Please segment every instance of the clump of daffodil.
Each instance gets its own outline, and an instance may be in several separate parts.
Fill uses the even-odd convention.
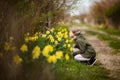
[[[55,45],[59,44],[58,43],[58,41],[55,41]]]
[[[28,32],[24,39],[26,43],[30,41],[36,41],[38,38],[38,33],[32,36],[29,36]]]
[[[53,52],[53,47],[54,46],[48,45],[46,46],[45,46],[42,52],[43,55],[47,57],[48,55],[49,57],[49,52]]]
[[[46,34],[50,34],[50,31],[46,31]]]
[[[40,33],[40,32],[36,32],[35,35],[41,34]]]
[[[52,35],[49,35],[48,37],[52,43],[53,42],[55,41]]]
[[[68,39],[64,42],[68,43],[70,41]]]
[[[63,40],[59,37],[57,38],[59,42],[60,41]]]
[[[53,32],[55,29],[53,28],[49,31]]]
[[[29,37],[25,37],[24,39],[26,43],[29,42]]]
[[[63,52],[61,51],[57,51],[56,54],[55,54],[57,59],[61,59],[63,56]]]
[[[70,48],[72,46],[69,44],[67,44],[67,47]]]
[[[68,38],[68,36],[67,32],[65,32],[64,37],[64,38]]]
[[[23,44],[20,49],[22,52],[27,52],[28,50],[28,48],[26,44]]]
[[[45,38],[46,36],[46,34],[42,34],[42,37]]]
[[[57,61],[57,59],[55,55],[52,55],[48,57],[47,60],[49,63],[56,63]]]
[[[72,37],[69,41],[69,42],[73,42],[73,41]]]
[[[65,59],[68,60],[70,59],[68,58],[70,58],[68,54],[65,54]]]
[[[36,36],[30,37],[29,36],[29,41],[36,41],[38,38],[37,34]]]
[[[32,58],[34,59],[38,59],[40,55],[40,47],[39,46],[35,46],[35,47],[32,52]]]
[[[63,47],[67,47],[66,43],[65,45],[64,43]]]
[[[21,58],[17,55],[15,55],[14,58],[13,58],[15,63],[18,64],[22,62],[22,58]]]
[[[71,53],[73,51],[73,47],[71,47],[70,49]]]

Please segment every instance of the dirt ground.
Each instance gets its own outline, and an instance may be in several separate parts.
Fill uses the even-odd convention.
[[[108,46],[107,42],[101,40],[96,36],[91,35],[86,33],[86,30],[90,30],[84,27],[82,28],[83,27],[78,28],[80,29],[82,33],[90,44],[94,47],[97,53],[97,62],[102,63],[100,64],[106,68],[106,69],[110,70],[110,75],[108,75],[116,80],[120,80],[120,76],[119,78],[120,74],[120,53],[114,53],[114,50]],[[77,27],[76,29],[78,29]]]
[[[109,76],[118,80],[120,80],[120,76],[119,78],[120,74],[120,54],[116,54],[112,51],[114,50],[110,48],[106,42],[100,40],[95,36],[93,36],[87,35],[86,38],[88,41],[88,42],[92,44],[92,45],[95,49],[97,53],[97,59],[106,69],[110,70],[110,75]]]

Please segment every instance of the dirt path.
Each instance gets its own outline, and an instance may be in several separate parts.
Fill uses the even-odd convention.
[[[115,54],[117,55],[113,54],[113,50],[108,46],[106,42],[102,41],[101,40],[96,37],[98,36],[94,36],[86,35],[86,40],[87,38],[88,42],[92,44],[92,45],[95,49],[98,54],[97,55],[97,59],[106,69],[110,70],[110,76],[117,79],[118,80],[120,80],[120,76],[119,78],[120,74],[120,54]]]
[[[86,33],[86,29],[88,32],[89,28],[87,29],[88,28],[84,29],[84,27],[82,28],[81,26],[79,29],[82,31],[82,32],[88,41],[90,44],[91,42],[91,44],[95,49],[97,53],[97,58],[98,62],[100,62],[106,69],[110,70],[110,75],[109,76],[116,79],[116,80],[120,80],[120,76],[119,78],[120,74],[120,54],[115,54],[113,50],[113,49],[108,46],[107,42],[101,40],[96,36],[91,35]],[[78,28],[74,28],[77,30]]]

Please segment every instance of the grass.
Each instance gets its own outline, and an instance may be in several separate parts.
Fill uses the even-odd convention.
[[[105,41],[108,41],[110,47],[114,49],[118,52],[120,52],[119,49],[120,51],[120,40],[119,40],[115,38],[113,38],[109,36],[102,34],[91,31],[88,31],[86,32],[92,35],[96,35],[101,39]]]
[[[60,62],[55,65],[57,66],[54,66],[53,70],[56,77],[55,80],[111,80],[108,76],[109,72],[108,74],[109,71],[99,65],[100,66],[91,66],[83,64],[80,63],[75,61],[76,60],[71,60],[67,62]]]
[[[81,27],[88,26],[92,26],[89,24],[81,23],[75,24],[77,23],[73,24],[72,25],[72,26],[77,27]]]
[[[97,28],[103,31],[108,33],[109,34],[113,35],[120,36],[120,29],[110,28],[108,28],[104,26],[100,28],[100,27]]]

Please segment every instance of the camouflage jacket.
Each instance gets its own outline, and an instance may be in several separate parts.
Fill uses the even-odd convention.
[[[75,48],[76,48],[80,49],[76,52],[73,52],[73,55],[80,54],[84,57],[87,58],[95,57],[96,55],[96,53],[94,49],[86,40],[83,36],[84,35],[80,34],[74,39],[75,44]]]

